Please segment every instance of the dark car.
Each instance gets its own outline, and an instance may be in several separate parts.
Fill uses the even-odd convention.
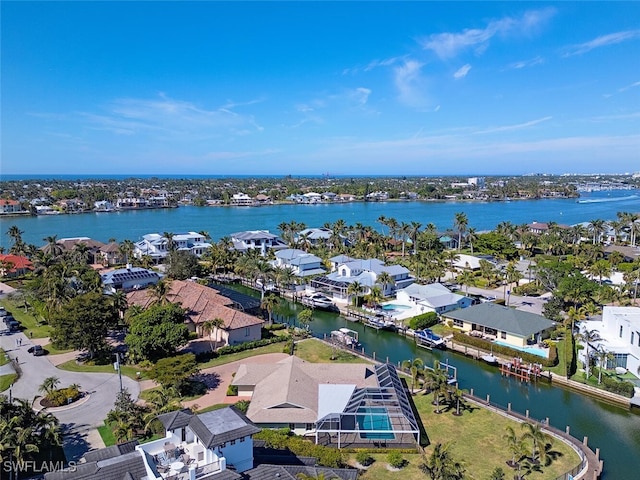
[[[27,351],[35,356],[40,356],[45,355],[45,351],[41,345],[34,345],[30,347],[29,347]]]
[[[10,319],[12,320],[5,320],[5,323],[8,328],[12,331],[16,331],[19,330],[20,326],[20,323],[14,319]]]

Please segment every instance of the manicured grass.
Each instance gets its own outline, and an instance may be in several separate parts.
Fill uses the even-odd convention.
[[[97,428],[100,435],[106,447],[112,446],[116,444],[116,439],[112,431],[111,427],[106,425],[102,425]]]
[[[6,308],[22,326],[23,332],[27,337],[40,338],[45,338],[50,336],[51,329],[49,325],[40,322],[40,320],[34,316],[32,309],[29,309],[26,313],[23,305],[12,300],[4,299],[0,300],[0,304]]]
[[[47,354],[51,355],[55,355],[67,353],[74,351],[71,348],[67,349],[58,349],[55,347],[50,343],[47,344],[43,346],[43,347]]]
[[[0,366],[7,364],[9,361],[9,360],[6,356],[6,352],[2,349],[0,349]]]
[[[198,365],[200,369],[203,369],[217,366],[229,363],[237,360],[241,360],[250,357],[270,353],[281,353],[284,347],[285,343],[275,343],[269,345],[239,352],[220,356]]]
[[[112,364],[104,365],[87,365],[82,363],[78,363],[74,360],[70,360],[58,366],[58,368],[68,371],[77,372],[100,373],[117,373]],[[145,378],[145,372],[134,366],[122,365],[121,369],[123,375],[124,375],[137,381],[136,373],[140,370],[141,374],[140,380]]]
[[[0,392],[3,392],[9,388],[15,381],[18,377],[19,376],[15,373],[12,374],[0,375]]]
[[[556,343],[557,350],[558,354],[558,364],[555,366],[548,369],[556,375],[566,376],[567,372],[566,367],[567,362],[565,360],[566,340],[564,339],[557,342]]]
[[[296,343],[295,355],[304,360],[313,363],[370,363],[370,362],[348,352],[338,348],[333,348],[318,340],[314,339],[306,339]]]
[[[203,382],[195,381],[190,381],[192,391],[200,391],[201,393],[194,394],[181,397],[178,399],[182,402],[191,401],[201,397],[207,392],[207,387]],[[148,401],[150,397],[152,392],[161,389],[161,386],[157,386],[152,388],[144,390],[140,392],[139,398],[145,401]]]

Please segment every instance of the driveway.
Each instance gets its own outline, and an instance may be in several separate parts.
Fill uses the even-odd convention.
[[[63,445],[68,461],[77,460],[89,449],[105,447],[95,429],[102,424],[108,412],[113,407],[120,385],[117,373],[90,373],[70,372],[56,368],[52,362],[56,360],[54,355],[51,359],[46,356],[35,357],[26,351],[33,344],[22,332],[9,335],[0,336],[0,345],[9,356],[15,369],[20,370],[21,376],[10,389],[12,397],[32,401],[41,394],[37,389],[47,377],[54,376],[60,378],[60,388],[73,384],[79,384],[82,392],[87,392],[87,397],[71,406],[50,410],[59,420],[65,432]],[[138,397],[140,389],[137,382],[123,375],[122,380],[124,388],[128,389],[134,399]],[[16,340],[22,340],[21,346],[16,346]],[[5,395],[10,394],[6,390]]]

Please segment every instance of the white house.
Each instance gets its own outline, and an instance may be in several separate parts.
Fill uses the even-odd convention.
[[[356,282],[362,285],[365,289],[362,294],[368,293],[372,287],[376,285],[380,287],[384,296],[390,296],[398,289],[405,288],[414,282],[414,277],[410,276],[408,268],[398,265],[386,265],[383,261],[376,259],[359,260],[340,255],[330,259],[333,271],[325,276],[317,277],[312,280],[311,286],[317,289],[333,295],[335,299],[348,300],[349,295],[347,292],[350,284]],[[378,280],[378,276],[385,271],[393,279],[393,283],[381,284]]]
[[[267,251],[271,249],[276,250],[287,248],[286,244],[282,239],[266,230],[255,230],[253,231],[247,231],[237,232],[230,235],[234,249],[240,252],[244,252],[250,249],[256,249],[260,250],[262,256],[266,255]]]
[[[397,302],[415,307],[418,313],[433,311],[439,314],[454,310],[471,306],[472,299],[452,292],[444,286],[438,283],[427,285],[422,285],[414,283],[403,289],[396,291]]]
[[[233,195],[230,200],[231,205],[238,206],[253,206],[255,203],[254,199],[244,193],[240,192]]]
[[[326,273],[326,271],[322,264],[322,259],[314,255],[298,249],[284,249],[276,252],[275,254],[276,258],[273,262],[273,266],[277,268],[290,268],[296,276],[303,277]]]
[[[613,361],[608,362],[607,367],[620,367],[628,370],[635,375],[639,375],[640,361],[640,307],[622,307],[604,306],[601,320],[581,321],[581,332],[596,330],[601,339],[590,343],[588,351],[593,354],[599,347],[613,354]],[[580,349],[581,361],[586,362],[584,355],[587,349]]]
[[[114,270],[101,275],[101,277],[105,293],[112,294],[121,289],[126,292],[134,290],[139,290],[158,283],[161,277],[157,272],[143,268],[127,266],[128,267]]]
[[[168,238],[158,233],[145,234],[141,241],[135,243],[134,248],[134,255],[137,259],[143,256],[149,256],[157,262],[161,261],[169,255],[169,242]],[[199,257],[205,253],[211,246],[203,235],[195,232],[189,232],[185,233],[180,233],[172,235],[172,240],[175,250],[188,251]]]

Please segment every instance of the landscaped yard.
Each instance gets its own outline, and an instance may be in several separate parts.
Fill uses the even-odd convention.
[[[504,469],[507,478],[512,478],[514,472],[505,462],[511,458],[506,441],[502,438],[506,431],[507,424],[513,427],[517,435],[524,433],[519,424],[483,408],[475,408],[472,412],[466,411],[458,417],[449,412],[434,414],[435,407],[431,403],[433,396],[419,394],[413,398],[423,424],[428,436],[430,444],[425,450],[427,456],[431,454],[435,444],[452,442],[452,454],[455,460],[463,461],[467,471],[466,478],[481,480],[488,479],[496,466]],[[364,480],[416,480],[425,478],[425,474],[420,471],[418,466],[423,460],[421,455],[402,454],[409,464],[399,472],[391,472],[386,469],[386,454],[374,454],[376,461],[360,478]],[[558,458],[548,467],[542,466],[543,473],[534,472],[527,476],[528,480],[554,479],[577,465],[580,461],[578,456],[568,445],[554,439],[552,451],[559,452]]]
[[[332,347],[318,340],[310,338],[296,343],[295,355],[304,360],[313,363],[371,363],[364,359],[339,348]]]
[[[278,353],[282,352],[285,344],[283,343],[274,343],[272,344],[257,348],[220,356],[203,363],[199,363],[198,365],[201,370],[212,367],[217,366],[235,361],[244,359],[252,356],[270,353]]]
[[[12,373],[14,374],[10,374],[0,375],[0,392],[4,392],[6,390],[14,383],[18,376],[16,373]]]
[[[89,365],[82,363],[78,363],[74,359],[58,365],[58,368],[68,371],[77,372],[100,373],[117,373],[112,364],[100,365]],[[141,376],[140,379],[145,379],[145,372],[134,366],[126,365],[122,365],[121,368],[122,374],[137,381],[137,372],[141,372]]]
[[[5,298],[5,299],[0,300],[0,304],[6,308],[22,326],[23,332],[28,337],[38,338],[45,338],[50,336],[50,329],[49,325],[40,322],[33,313],[33,309],[29,309],[26,313],[22,302],[18,303],[13,300]]]

